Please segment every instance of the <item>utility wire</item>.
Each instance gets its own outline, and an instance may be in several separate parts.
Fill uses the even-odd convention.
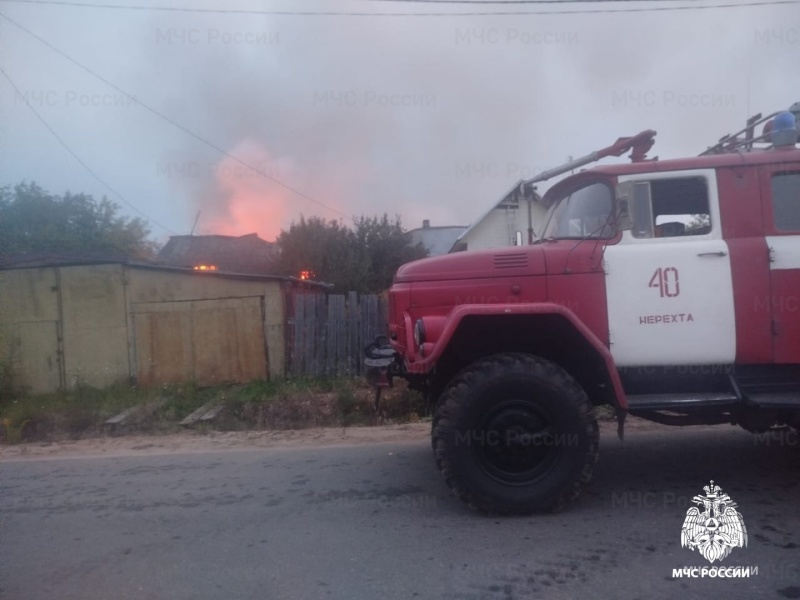
[[[692,2],[701,0],[359,0],[363,2],[382,3],[405,3],[428,4],[477,4],[490,5],[519,4],[523,5],[528,4],[569,4],[592,3],[629,2],[663,2],[686,1]]]
[[[591,14],[701,10],[799,4],[800,0],[770,0],[759,2],[730,2],[719,4],[700,4],[695,0],[673,0],[696,2],[686,6],[660,6],[629,8],[611,8],[568,10],[547,10],[525,11],[516,10],[456,12],[369,12],[347,11],[306,11],[239,9],[217,9],[137,5],[122,5],[54,0],[0,0],[0,2],[35,5],[47,5],[90,8],[188,13],[260,15],[285,16],[339,16],[362,17],[411,17],[504,16]],[[596,0],[597,2],[614,1],[638,2],[667,1],[665,0]],[[560,2],[556,1],[543,1],[538,5]],[[559,0],[565,4],[575,3],[567,0]],[[580,0],[586,2],[591,0]]]
[[[33,106],[4,69],[0,65],[0,72],[14,89],[18,97],[20,97],[37,118],[50,133],[79,164],[101,184],[115,196],[131,209],[137,213],[147,221],[160,227],[171,234],[178,235],[177,232],[150,217],[126,199],[95,172],[65,141],[48,123]]]
[[[1,17],[39,41],[61,56],[74,64],[158,117],[166,121],[190,136],[239,164],[295,194],[330,211],[350,220],[354,220],[352,216],[346,214],[284,183],[258,168],[253,166],[232,154],[155,109],[141,101],[135,96],[130,94],[104,77],[65,53],[51,44],[46,40],[4,14],[0,13]]]

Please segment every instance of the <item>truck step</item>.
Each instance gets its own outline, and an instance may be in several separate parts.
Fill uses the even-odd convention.
[[[748,402],[765,408],[800,408],[800,391],[796,390],[790,391],[769,391],[757,392],[747,391],[746,395]]]
[[[774,365],[776,366],[742,368],[738,369],[734,376],[736,383],[746,396],[764,392],[784,394],[793,392],[800,396],[800,368],[794,365]]]
[[[748,380],[742,380],[738,378],[735,380],[745,394],[766,392],[785,393],[791,393],[800,394],[800,382],[793,380],[783,380],[779,379],[773,380],[762,380],[758,381]]]
[[[726,392],[719,392],[715,393],[679,393],[657,394],[635,394],[627,396],[629,411],[648,410],[674,410],[678,411],[695,409],[696,408],[730,406],[740,403],[742,401],[736,395]]]

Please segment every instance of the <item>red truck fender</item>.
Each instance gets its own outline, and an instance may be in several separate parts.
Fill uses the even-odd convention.
[[[481,316],[528,315],[547,314],[560,316],[569,322],[603,360],[610,381],[612,385],[619,409],[627,410],[628,406],[627,399],[613,358],[607,346],[570,310],[563,305],[552,303],[530,303],[509,305],[487,304],[474,304],[457,306],[447,315],[445,324],[436,342],[423,344],[423,356],[419,351],[409,352],[405,367],[411,373],[423,374],[429,372],[446,349],[451,339],[466,316]],[[413,337],[412,329],[413,325],[409,316],[405,315],[405,324],[407,331],[407,340],[411,341]]]

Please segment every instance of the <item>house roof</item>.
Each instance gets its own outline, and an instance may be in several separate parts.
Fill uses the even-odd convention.
[[[48,266],[75,266],[73,265],[127,262],[127,257],[122,253],[113,253],[81,250],[83,251],[68,251],[62,252],[44,251],[20,253],[0,256],[0,270],[7,269],[34,268]]]
[[[84,256],[52,255],[36,254],[38,255],[18,255],[0,260],[0,271],[7,270],[18,270],[47,267],[64,267],[110,265],[122,265],[127,268],[139,269],[214,278],[259,281],[278,281],[287,282],[302,288],[322,290],[332,288],[331,284],[316,281],[302,280],[295,277],[264,274],[241,273],[221,271],[198,271],[188,267],[179,267],[120,259],[111,257],[104,257],[89,258]]]
[[[207,235],[199,236],[188,235],[172,236],[164,247],[158,253],[157,262],[164,265],[189,268],[199,265],[215,265],[219,271],[247,274],[268,274],[274,266],[276,252],[274,243],[263,240],[256,233],[239,236]]]
[[[487,210],[482,213],[480,217],[469,225],[458,237],[453,243],[448,251],[452,250],[460,240],[466,236],[495,209],[505,204],[517,201],[521,195],[520,191],[525,180],[520,179],[496,202],[490,206]],[[537,202],[541,202],[541,197],[534,192],[533,200]]]
[[[408,231],[412,244],[420,243],[428,252],[431,257],[448,253],[458,238],[467,228],[467,226],[428,226]]]

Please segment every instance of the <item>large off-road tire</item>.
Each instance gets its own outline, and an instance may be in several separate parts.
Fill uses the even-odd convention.
[[[557,365],[535,356],[509,353],[491,356],[475,363],[460,373],[443,393],[435,412],[432,439],[437,464],[447,484],[461,499],[474,508],[487,513],[509,515],[556,510],[575,498],[589,481],[598,456],[599,432],[594,412],[585,392],[573,378]]]

